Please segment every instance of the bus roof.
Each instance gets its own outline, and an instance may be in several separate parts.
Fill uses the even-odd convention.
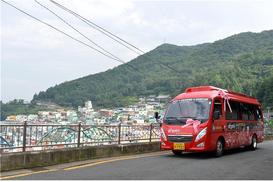
[[[235,100],[239,101],[253,104],[260,105],[260,104],[256,98],[240,93],[235,92],[230,90],[227,90],[219,88],[212,86],[201,86],[197,87],[191,87],[186,89],[185,92],[180,94],[176,96],[173,100],[178,100],[190,98],[210,98],[212,99],[216,97],[219,97],[219,91],[224,91],[231,100]]]

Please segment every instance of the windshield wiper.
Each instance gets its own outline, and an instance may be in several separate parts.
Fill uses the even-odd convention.
[[[170,121],[174,121],[178,123],[185,123],[186,122],[184,117],[166,117],[165,120],[166,122],[171,123],[173,123]]]
[[[184,117],[180,117],[178,118],[183,118],[188,119],[189,118],[195,120],[196,118],[197,117],[187,116],[182,116]]]
[[[169,120],[177,120],[184,119],[184,117],[167,117],[164,119]]]
[[[165,118],[166,120],[171,119],[177,119],[177,117],[167,117]]]

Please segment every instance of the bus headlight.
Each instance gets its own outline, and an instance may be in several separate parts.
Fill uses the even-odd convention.
[[[195,140],[195,142],[196,142],[206,135],[207,129],[207,127],[205,128],[204,129],[200,131]]]
[[[161,127],[161,135],[165,142],[166,140],[167,142],[167,138],[163,129]]]
[[[204,147],[205,145],[205,143],[203,142],[199,144],[198,143],[197,147]]]

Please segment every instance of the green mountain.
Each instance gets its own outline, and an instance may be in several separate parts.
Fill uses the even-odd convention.
[[[33,102],[40,101],[50,101],[65,106],[74,106],[83,105],[84,101],[88,100],[92,100],[97,107],[113,107],[126,105],[135,102],[139,96],[144,96],[162,94],[169,94],[174,96],[182,92],[187,87],[202,85],[212,85],[256,96],[263,102],[264,106],[273,105],[272,97],[273,93],[273,86],[272,82],[273,72],[273,30],[257,33],[246,32],[234,35],[222,40],[193,46],[179,46],[167,44],[163,44],[151,51],[134,59],[127,63],[101,73],[91,75],[57,85],[39,93],[33,97]],[[264,91],[263,87],[267,88]]]

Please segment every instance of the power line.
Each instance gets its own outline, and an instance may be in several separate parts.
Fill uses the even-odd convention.
[[[73,15],[84,22],[91,27],[99,31],[105,35],[119,43],[132,51],[140,55],[142,55],[138,52],[137,52],[133,49],[131,47],[135,48],[137,50],[145,54],[146,52],[143,51],[135,46],[115,35],[109,31],[105,29],[91,21],[87,19],[75,12],[62,5],[58,3],[53,0],[50,0],[50,2],[51,2],[60,8],[69,13]],[[180,75],[180,72],[178,71],[174,68],[168,65],[164,64],[163,63],[158,61],[160,65],[161,65],[166,68],[168,68],[173,71],[174,71]],[[118,38],[116,39],[120,39],[119,40],[114,39],[113,37]],[[129,45],[132,47],[127,46],[128,45]],[[148,57],[146,54],[146,58]],[[124,43],[128,44],[126,45]],[[144,56],[143,54],[142,56]]]
[[[175,72],[180,74],[180,72],[175,69],[167,64],[163,64],[162,62],[159,62],[159,64],[172,70],[175,71]]]
[[[125,64],[126,62],[122,60],[105,49],[104,48],[93,41],[84,34],[77,29],[75,27],[68,23],[68,22],[58,15],[53,11],[41,3],[36,0],[34,0],[35,2],[41,6],[49,11],[62,21],[70,27],[81,35],[89,41],[100,48],[104,51],[111,55],[112,56],[116,59],[121,60],[119,61]],[[138,69],[139,68],[137,68],[132,65],[127,64],[127,66],[132,68],[134,72],[135,71],[136,71],[140,73]]]
[[[43,21],[38,18],[37,18],[21,9],[15,6],[10,3],[3,0],[1,0],[1,1],[10,6],[14,8],[24,14],[28,16],[45,25],[61,33],[77,42],[86,46],[98,52],[111,59],[122,63],[125,63],[115,58],[111,57],[108,55],[97,49],[82,41],[76,38],[75,38],[72,36],[57,28]]]
[[[77,42],[86,46],[113,60],[117,61],[121,63],[125,63],[125,62],[121,60],[117,57],[112,57],[97,49],[86,43],[72,36],[57,28],[43,21],[38,18],[37,18],[21,9],[15,6],[10,3],[3,0],[0,0],[3,2],[19,11],[24,14],[47,26],[61,33]],[[178,73],[178,71],[168,65],[163,64],[163,63],[160,62],[158,63]],[[69,26],[86,38],[93,43],[93,41],[80,32],[72,26]],[[134,69],[134,71],[138,71],[140,74],[139,69],[133,66],[128,64],[128,66]],[[51,11],[53,13],[62,20],[64,20],[67,24],[71,25],[65,21],[65,20],[60,17],[55,13]],[[50,1],[55,3],[57,3],[53,1],[51,0]],[[83,17],[79,19],[85,19]],[[37,3],[41,5],[41,4],[36,1]],[[87,23],[86,21],[82,20],[83,21]],[[110,55],[111,55],[110,51],[108,54],[110,53]],[[80,14],[79,16],[81,17]],[[60,6],[62,6],[61,4]],[[113,54],[112,56],[114,56]]]
[[[51,2],[60,8],[67,12],[68,12],[76,17],[87,24],[88,25],[98,31],[102,33],[108,37],[124,46],[134,52],[139,55],[142,55],[138,52],[139,51],[142,53],[146,53],[145,52],[135,46],[124,40],[118,36],[114,35],[114,34],[98,25],[91,21],[87,19],[75,12],[60,4],[52,0],[49,1]]]
[[[57,14],[47,7],[41,3],[39,1],[35,0],[35,2],[45,9],[52,13],[54,15],[58,18],[63,22],[69,26],[71,28],[77,32],[89,41],[98,47],[102,50],[104,51],[116,59],[120,60],[120,61],[124,63],[126,62],[121,60],[121,59],[114,55],[110,52],[105,49],[96,43],[86,36],[73,26],[70,24],[65,20]]]
[[[72,36],[57,28],[32,15],[17,7],[10,3],[3,0],[0,0],[3,2],[11,7],[12,7],[17,10],[26,15],[43,24],[57,31],[70,38],[79,43],[88,47],[93,50],[94,50],[107,57],[113,60],[123,63],[125,63],[125,62],[121,60],[110,56],[99,50],[84,42]],[[129,64],[127,64],[127,66],[133,69],[141,74],[142,74],[137,68]],[[73,26],[69,26],[86,38],[88,38],[83,34],[78,31]],[[57,17],[60,17],[58,15],[54,13]],[[165,65],[161,63],[160,63],[158,64]],[[35,1],[39,4],[41,4],[37,2],[38,1]],[[92,42],[92,41],[88,39],[88,40]],[[168,66],[164,65],[167,67],[170,67]],[[63,20],[62,18],[59,19]],[[69,24],[68,22],[67,25]],[[53,13],[52,11],[51,12]]]

